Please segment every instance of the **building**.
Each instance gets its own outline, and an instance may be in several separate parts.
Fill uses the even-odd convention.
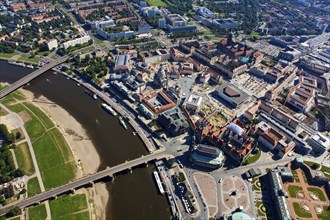
[[[138,25],[138,33],[140,34],[149,33],[150,31],[150,25],[146,24],[142,24]]]
[[[246,93],[238,88],[232,84],[226,82],[217,87],[215,91],[217,95],[236,108],[236,107],[240,106],[243,102],[248,100],[250,96]]]
[[[76,39],[68,41],[64,43],[63,44],[63,48],[66,49],[70,47],[74,47],[75,45],[87,43],[90,39],[91,40],[90,36],[88,35],[78,38],[76,38]]]
[[[157,62],[165,60],[169,60],[171,58],[171,54],[170,54],[169,50],[165,49],[157,49],[159,50],[147,51],[143,51],[139,52],[139,57],[141,57],[142,58],[144,63],[150,63]]]
[[[107,19],[109,20],[99,21],[95,21],[90,23],[91,28],[94,29],[98,29],[102,28],[115,26],[115,23],[113,19]]]
[[[151,91],[147,96],[142,99],[142,103],[155,115],[157,115],[163,112],[176,106],[176,105],[165,92],[161,91],[157,92],[155,91]]]
[[[187,24],[187,22],[181,15],[177,14],[167,14],[165,17],[166,20],[168,24],[172,27],[179,27],[186,26]]]
[[[201,144],[194,147],[190,155],[190,158],[191,162],[199,166],[215,169],[220,168],[224,162],[225,158],[225,157],[222,151],[215,147]]]
[[[57,39],[54,39],[50,40],[46,43],[48,50],[56,49],[58,47],[58,43]]]
[[[159,115],[158,120],[159,124],[167,131],[170,136],[176,136],[184,133],[188,131],[189,127],[189,125],[181,111],[178,107],[167,110]]]
[[[202,97],[194,94],[191,94],[187,101],[186,101],[185,105],[187,110],[194,113],[199,111],[202,104]]]
[[[306,111],[312,106],[311,104],[314,99],[315,94],[315,90],[309,87],[307,87],[301,84],[299,84],[291,90],[287,96],[286,101],[286,103],[288,103],[296,108],[301,111]]]
[[[224,19],[216,19],[212,20],[211,25],[212,27],[216,28],[225,29],[236,28],[240,26],[241,24],[240,22],[236,21],[232,18],[226,18]]]
[[[291,215],[289,206],[287,200],[288,195],[286,191],[285,193],[280,173],[275,169],[269,172],[269,174],[271,185],[270,189],[272,190],[272,200],[274,204],[275,205],[273,210],[277,212],[278,219],[283,220],[287,220],[291,219]]]
[[[214,18],[215,16],[215,14],[207,8],[205,7],[199,7],[198,9],[197,7],[196,13],[205,18]]]
[[[271,151],[275,150],[277,153],[275,154],[281,157],[282,157],[291,150],[295,147],[295,143],[289,138],[279,130],[272,127],[267,123],[263,121],[260,121],[255,127],[255,133],[258,137],[258,140],[259,146],[263,146],[267,148],[267,149]]]
[[[256,218],[252,215],[242,210],[238,210],[238,211],[233,212],[229,214],[228,215],[227,219],[230,220],[257,220],[257,218]]]
[[[103,38],[107,40],[121,39],[124,38],[131,38],[136,35],[135,34],[134,31],[129,31],[128,29],[122,28],[118,27],[120,28],[112,29],[97,29],[97,34],[101,36]]]
[[[313,151],[314,151],[321,154],[323,153],[330,148],[330,138],[327,137],[319,133],[318,133],[314,135],[306,142],[308,142],[310,146],[312,146]]]
[[[166,19],[162,18],[158,19],[158,28],[163,29],[165,28],[166,24]]]
[[[190,75],[192,74],[194,69],[194,65],[191,63],[187,63],[188,62],[184,63],[180,63],[180,69],[179,67],[180,74],[185,75]]]
[[[116,73],[120,73],[129,72],[131,68],[130,68],[131,66],[129,60],[130,62],[130,56],[126,54],[121,54],[123,55],[117,55],[115,60],[115,64],[114,71]]]
[[[243,162],[248,156],[251,152],[253,148],[253,139],[249,138],[246,133],[248,131],[243,127],[244,125],[237,118],[226,127],[218,128],[213,125],[204,118],[200,118],[195,124],[196,128],[196,132],[195,132],[197,140],[201,143],[206,143],[213,146],[217,147],[222,150],[225,154],[231,158],[239,164],[242,164]]]

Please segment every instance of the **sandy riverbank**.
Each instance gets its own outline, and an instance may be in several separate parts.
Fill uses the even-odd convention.
[[[35,97],[33,93],[26,90],[22,89],[19,91],[27,97],[27,101],[30,102],[41,109],[51,118],[65,138],[71,149],[76,160],[76,161],[80,160],[82,169],[78,169],[77,174],[77,178],[90,173],[96,172],[100,164],[100,158],[92,142],[88,136],[85,130],[78,121],[65,110],[61,107],[52,102],[43,96]],[[94,203],[93,205],[95,213],[92,214],[92,219],[105,219],[105,211],[107,203],[109,198],[109,194],[106,188],[106,184],[95,184],[93,189],[90,194]]]

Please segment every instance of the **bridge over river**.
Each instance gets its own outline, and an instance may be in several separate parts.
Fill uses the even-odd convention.
[[[10,209],[16,206],[22,209],[29,206],[34,205],[49,199],[54,198],[60,195],[70,191],[74,192],[75,189],[94,184],[95,181],[102,179],[106,177],[114,178],[114,175],[121,172],[126,170],[131,171],[131,169],[135,167],[143,164],[147,164],[152,161],[162,159],[170,155],[163,149],[159,149],[148,155],[142,156],[139,158],[117,165],[113,167],[108,167],[104,170],[86,176],[75,180],[70,182],[66,184],[52,189],[41,193],[31,197],[11,203],[1,208],[0,215],[7,213]]]
[[[36,70],[17,81],[9,86],[1,90],[0,91],[0,99],[6,96],[24,85],[28,83],[35,78],[39,76],[45,72],[66,61],[69,59],[70,55],[66,55],[52,62],[47,64],[41,68]]]

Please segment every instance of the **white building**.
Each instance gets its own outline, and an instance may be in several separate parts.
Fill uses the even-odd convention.
[[[47,45],[48,50],[52,50],[54,47],[56,49],[58,47],[58,43],[57,39],[53,39],[51,40],[46,43]]]
[[[328,149],[330,148],[330,139],[327,137],[319,133],[311,137],[308,141],[309,145],[311,145],[314,151],[319,153],[323,153],[324,152]]]
[[[92,39],[89,37],[91,36],[86,35],[88,36],[84,36],[73,40],[68,41],[64,43],[63,44],[63,48],[66,49],[70,47],[70,46],[72,47],[78,44],[82,44],[87,42]]]
[[[97,29],[106,27],[110,27],[115,26],[115,24],[114,20],[110,19],[109,20],[99,21],[97,21],[90,23],[92,29]]]
[[[187,110],[191,111],[192,112],[197,112],[199,111],[202,104],[202,97],[194,94],[191,94],[186,103],[186,106]]]

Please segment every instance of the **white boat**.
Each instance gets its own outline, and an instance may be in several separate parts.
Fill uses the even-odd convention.
[[[120,124],[127,130],[128,129],[126,124],[123,118],[120,116],[119,119]]]
[[[131,133],[135,136],[136,134],[136,132]]]
[[[113,116],[117,116],[117,114],[114,109],[113,109],[108,105],[106,103],[102,103],[101,105],[106,111],[110,112]]]
[[[97,99],[97,95],[95,94],[93,94],[93,97],[96,101]]]
[[[164,194],[164,190],[163,186],[161,182],[157,171],[154,171],[153,173],[156,181],[157,183],[158,188],[161,194]]]

